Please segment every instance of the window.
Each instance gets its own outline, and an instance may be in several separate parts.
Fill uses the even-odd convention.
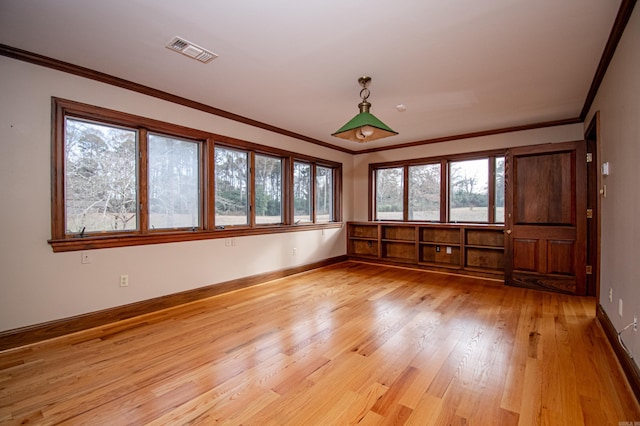
[[[488,189],[489,159],[481,159],[450,162],[449,177],[449,222],[488,222],[489,217],[488,213],[489,205]]]
[[[504,152],[493,151],[489,152],[436,158],[415,159],[405,162],[370,164],[370,184],[372,197],[370,219],[379,220],[393,220],[480,223],[504,223],[504,179],[505,161]]]
[[[378,220],[403,220],[403,192],[404,181],[403,176],[404,170],[401,166],[396,168],[378,169],[376,172],[376,211],[375,218]]]
[[[137,130],[90,122],[68,117],[65,121],[64,166],[65,198],[65,234],[82,234],[96,232],[121,231],[134,230],[138,228],[137,169]]]
[[[283,222],[282,211],[282,174],[283,164],[282,159],[263,155],[255,155],[255,216],[257,224],[279,224]]]
[[[78,250],[285,232],[294,229],[321,229],[340,226],[341,214],[341,164],[141,117],[61,99],[53,98],[52,227],[50,243],[55,251]]]
[[[293,179],[294,191],[294,223],[308,222],[312,222],[311,205],[311,164],[296,161],[294,164],[294,175]]]
[[[151,229],[190,228],[197,228],[201,227],[200,206],[200,162],[199,143],[156,134],[149,134],[148,141],[148,195],[149,225]]]
[[[329,222],[333,220],[333,169],[328,167],[318,166],[316,168],[315,204],[316,222]]]
[[[215,147],[215,220],[216,226],[244,225],[249,224],[248,183],[248,153],[246,152],[222,147]]]
[[[504,206],[505,208],[505,157],[495,157],[495,223],[504,223],[505,219]]]
[[[432,164],[409,166],[408,170],[409,176],[409,202],[408,206],[409,220],[432,221],[440,221],[440,200],[441,178],[440,163]]]

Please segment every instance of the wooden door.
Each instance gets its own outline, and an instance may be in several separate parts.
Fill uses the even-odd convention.
[[[586,153],[584,142],[558,143],[511,149],[507,154],[505,182],[506,200],[505,237],[505,284],[583,295],[586,288]]]

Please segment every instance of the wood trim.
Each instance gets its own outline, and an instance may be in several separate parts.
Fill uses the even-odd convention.
[[[129,90],[191,108],[255,127],[338,151],[353,154],[352,150],[338,146],[290,131],[201,103],[163,91],[97,71],[6,45],[0,43],[0,55],[57,70]]]
[[[381,147],[362,150],[353,152],[355,155],[406,148],[430,144],[457,140],[474,138],[521,131],[552,127],[565,125],[583,123],[582,118],[568,118],[559,120],[535,123],[530,124],[473,132],[448,136],[418,141],[399,144],[391,146]]]
[[[250,276],[155,298],[103,310],[6,331],[0,333],[0,351],[7,350],[31,344],[123,320],[207,298],[237,290],[257,285],[280,278],[347,261],[349,257],[342,255],[313,263]]]
[[[640,401],[640,370],[637,365],[620,344],[617,337],[617,331],[606,313],[602,305],[598,304],[596,310],[596,316],[619,362],[633,392],[637,400]]]
[[[276,156],[280,158],[300,158],[311,164],[319,164],[334,168],[334,188],[338,199],[342,198],[342,163],[331,161],[206,132],[118,111],[54,97],[52,101],[52,193],[52,237],[49,241],[54,252],[130,246],[243,236],[342,227],[339,221],[317,224],[306,223],[294,226],[290,221],[276,225],[244,226],[230,227],[226,230],[215,229],[215,209],[213,202],[215,195],[215,174],[211,167],[215,164],[214,149],[216,144],[231,149]],[[138,192],[140,207],[139,230],[134,232],[111,232],[86,236],[65,234],[64,193],[64,122],[65,116],[111,124],[131,127],[139,132],[139,152],[142,154],[138,172]],[[200,163],[208,174],[200,180],[206,194],[201,198],[206,204],[202,206],[203,225],[194,230],[181,229],[177,230],[148,231],[146,182],[147,152],[146,136],[148,132],[160,133],[198,142],[207,156]],[[335,217],[342,217],[341,211]]]
[[[356,155],[431,144],[520,131],[581,123],[585,120],[579,117],[501,128],[478,131],[405,143],[391,146],[359,150],[353,150],[341,147],[235,114],[159,90],[86,68],[6,45],[0,43],[0,55],[79,76],[136,92],[181,105],[252,126],[349,154]],[[635,3],[635,1],[623,0],[623,5],[630,2]]]
[[[448,223],[449,215],[449,206],[448,202],[449,198],[449,175],[448,168],[449,160],[444,158],[440,159],[440,170],[441,174],[440,185],[440,223]]]
[[[149,132],[144,128],[138,130],[138,138],[137,142],[138,146],[137,160],[138,166],[136,170],[136,175],[137,187],[136,191],[138,195],[138,219],[137,217],[139,233],[143,234],[149,234],[149,219],[150,213],[149,209],[148,188],[148,177],[149,159],[148,154],[149,150],[148,135]],[[198,164],[199,167],[204,163],[200,160]]]
[[[373,168],[385,168],[398,167],[406,165],[415,165],[436,164],[443,161],[458,161],[478,159],[483,159],[492,156],[504,156],[507,149],[496,149],[490,150],[469,152],[460,154],[456,154],[428,157],[413,158],[404,160],[398,160],[386,162],[370,163]]]
[[[588,179],[589,183],[588,194],[589,208],[595,209],[593,219],[595,223],[589,223],[588,228],[590,229],[589,238],[588,262],[592,267],[592,273],[591,277],[592,283],[595,287],[595,294],[596,300],[600,300],[600,281],[601,259],[601,217],[602,199],[598,191],[602,186],[602,177],[600,171],[599,162],[601,157],[600,130],[600,111],[596,111],[591,120],[585,133],[585,139],[587,144],[587,148],[593,155],[593,161],[589,169]]]
[[[203,194],[204,194],[203,201],[204,205],[202,230],[215,230],[215,208],[214,204],[215,196],[215,161],[214,142],[212,138],[207,138],[205,143],[203,145],[203,162],[204,168],[203,172],[204,176],[203,181],[204,181]]]
[[[609,65],[613,57],[635,6],[637,0],[622,0],[618,13],[615,20],[603,53],[597,68],[582,110],[579,117],[581,121],[584,121],[592,105],[596,95],[603,80]]]
[[[55,239],[47,240],[54,252],[61,252],[144,245],[203,240],[210,239],[249,236],[323,229],[340,228],[344,225],[341,221],[315,224],[311,223],[284,225],[266,225],[253,228],[243,227],[197,231],[162,231],[146,234],[117,234],[102,236],[102,235],[79,238]]]
[[[405,164],[403,167],[403,197],[402,195],[403,203],[403,221],[408,223],[409,219],[409,166]]]

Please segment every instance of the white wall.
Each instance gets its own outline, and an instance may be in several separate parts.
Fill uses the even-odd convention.
[[[373,153],[357,155],[354,164],[354,186],[360,190],[354,192],[354,221],[367,221],[368,194],[366,189],[368,184],[368,164],[374,163],[440,156],[512,147],[581,140],[584,138],[582,124],[575,124],[524,131],[472,138],[393,150],[382,151]]]
[[[600,303],[618,331],[633,321],[634,314],[640,318],[640,169],[639,165],[640,155],[640,8],[636,6],[585,122],[589,124],[596,111],[600,111],[601,132],[599,142],[600,162],[610,162],[610,175],[602,178],[602,182],[607,188],[607,198],[601,198],[601,294]],[[624,341],[631,350],[636,361],[640,358],[640,333],[631,329],[622,335]],[[623,316],[617,312],[620,298],[623,302]],[[608,300],[609,288],[613,289],[613,303]]]
[[[345,229],[331,229],[236,238],[236,247],[226,247],[223,239],[95,250],[91,251],[92,264],[80,264],[80,252],[53,253],[47,241],[51,236],[51,194],[51,96],[59,97],[190,127],[343,163],[343,180],[351,182],[353,158],[349,155],[115,87],[4,57],[0,57],[0,182],[0,331],[72,316],[261,273],[307,264],[347,253]],[[352,185],[346,184],[343,189],[343,218],[352,217]],[[120,274],[129,274],[129,288],[119,288]],[[295,246],[298,255],[291,255]]]

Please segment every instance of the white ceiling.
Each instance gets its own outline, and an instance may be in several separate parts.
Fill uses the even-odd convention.
[[[0,43],[106,73],[353,151],[467,133],[579,117],[621,0],[319,0],[107,0],[0,0]],[[364,144],[347,141],[329,136],[358,112],[359,94],[358,76],[371,75],[371,111],[400,135]],[[176,34],[220,55],[208,64],[199,63],[164,47]],[[397,104],[406,104],[406,112],[396,111]]]

